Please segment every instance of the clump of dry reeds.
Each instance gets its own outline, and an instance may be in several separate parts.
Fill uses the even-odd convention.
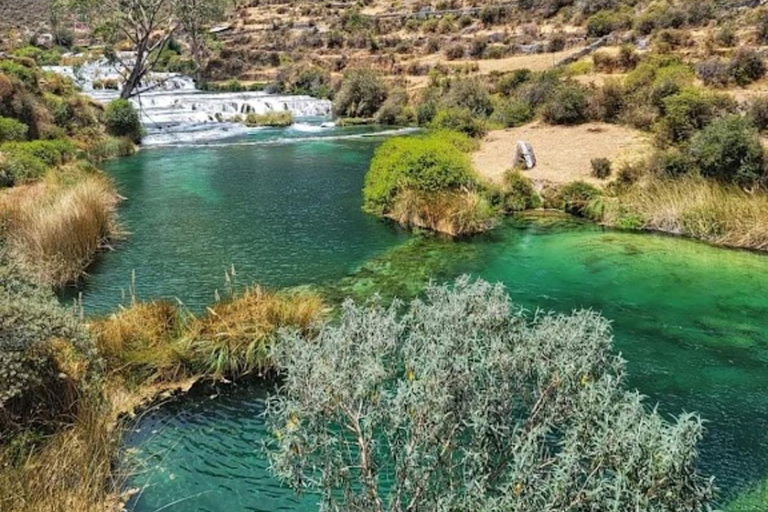
[[[622,225],[623,219],[634,216],[637,227],[692,237],[719,245],[768,251],[768,195],[763,191],[748,192],[733,186],[727,186],[697,177],[686,177],[675,179],[650,179],[619,196],[616,206],[606,210],[605,223],[613,225]]]
[[[428,193],[409,189],[401,189],[397,195],[391,211],[388,216],[403,225],[424,228],[454,236],[458,236],[482,232],[492,228],[496,224],[498,217],[497,212],[483,195],[476,191],[466,190]]]
[[[71,184],[51,180],[31,185],[15,187],[5,192],[0,198],[0,217],[10,252],[38,281],[49,285],[60,286],[78,279],[96,255],[117,232],[116,217],[117,196],[110,182],[101,175],[89,175]]]
[[[278,331],[283,328],[295,328],[307,333],[322,315],[325,308],[321,299],[310,292],[273,293],[254,286],[238,296],[210,307],[204,316],[196,317],[174,305],[162,302],[136,303],[107,318],[94,322],[92,326],[100,352],[105,358],[110,370],[136,382],[166,382],[189,377],[233,378],[270,369],[268,353]]]

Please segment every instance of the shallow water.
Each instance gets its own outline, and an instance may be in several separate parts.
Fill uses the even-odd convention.
[[[457,243],[436,237],[413,237],[359,213],[362,177],[377,139],[306,140],[307,132],[276,130],[220,146],[155,150],[116,163],[111,170],[130,199],[123,207],[124,221],[134,233],[120,249],[104,258],[83,292],[88,311],[109,311],[120,299],[120,288],[129,285],[131,269],[136,269],[140,297],[177,296],[196,308],[210,301],[231,262],[237,266],[241,284],[255,280],[273,286],[318,283],[331,297],[365,297],[378,290],[386,296],[413,296],[432,278],[446,281],[466,272],[506,284],[514,299],[526,307],[568,312],[576,308],[594,308],[613,321],[617,347],[628,361],[630,385],[643,391],[666,415],[698,410],[707,420],[708,433],[701,446],[701,471],[716,475],[725,502],[768,474],[768,257],[720,249],[678,238],[610,231],[559,217],[513,220],[488,235]],[[131,459],[143,468],[129,483],[146,489],[131,503],[134,511],[247,511],[316,511],[313,497],[298,498],[270,477],[259,446],[264,434],[260,411],[266,383],[199,391],[180,401],[147,413],[127,439]],[[273,142],[288,137],[302,139],[302,143]],[[347,137],[351,132],[341,131],[327,135]]]

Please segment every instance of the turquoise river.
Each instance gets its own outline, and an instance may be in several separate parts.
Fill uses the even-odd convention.
[[[272,287],[315,285],[333,297],[365,297],[374,292],[407,297],[418,293],[429,280],[447,281],[465,273],[506,284],[514,300],[528,308],[567,312],[579,307],[597,309],[613,322],[616,349],[627,359],[631,382],[667,415],[696,410],[707,420],[707,434],[701,445],[701,471],[715,476],[723,506],[732,511],[765,511],[754,496],[767,492],[763,481],[768,475],[768,256],[715,248],[696,242],[663,236],[612,231],[553,215],[512,219],[490,234],[459,242],[405,232],[360,212],[362,180],[374,149],[384,136],[365,129],[318,130],[306,124],[284,130],[262,130],[244,138],[209,145],[154,148],[112,163],[109,170],[127,199],[121,208],[122,223],[130,234],[115,250],[100,259],[80,293],[87,313],[102,314],[113,310],[134,289],[138,298],[175,298],[197,311],[226,289],[225,272],[235,266],[237,287],[256,282]],[[127,433],[126,457],[135,469],[128,486],[142,489],[129,504],[134,512],[316,511],[314,496],[296,497],[271,477],[260,445],[265,435],[261,413],[269,383],[253,383],[195,390],[189,395],[146,412]]]

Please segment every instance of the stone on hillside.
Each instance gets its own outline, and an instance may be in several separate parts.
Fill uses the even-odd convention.
[[[527,170],[532,169],[536,164],[536,158],[532,146],[528,143],[524,141],[518,141],[516,147],[514,159],[514,167],[522,167]]]

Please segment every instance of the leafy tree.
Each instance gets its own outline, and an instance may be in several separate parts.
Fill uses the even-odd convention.
[[[181,27],[188,36],[190,48],[195,66],[196,81],[201,81],[201,75],[206,65],[210,52],[207,30],[210,23],[215,20],[221,19],[224,15],[227,0],[186,0],[176,2],[175,8]]]
[[[609,323],[591,310],[564,315],[538,313],[532,318],[512,305],[502,286],[461,278],[453,288],[432,286],[403,313],[398,302],[387,308],[375,300],[362,306],[346,302],[337,325],[326,325],[312,341],[286,332],[272,354],[285,380],[268,405],[267,418],[274,437],[270,453],[273,471],[294,489],[319,491],[322,510],[374,512],[491,511],[540,512],[573,510],[683,512],[704,512],[712,495],[712,482],[698,475],[696,443],[702,437],[702,420],[687,413],[670,422],[644,404],[640,394],[624,390],[625,362],[611,351],[612,340]]]
[[[373,117],[383,104],[388,95],[388,88],[380,74],[372,70],[362,69],[356,69],[345,74],[341,88],[335,97],[334,108],[335,114],[344,117],[367,118]]]
[[[190,36],[194,57],[197,65],[201,66],[205,54],[203,37],[206,24],[221,14],[223,0],[66,0],[68,7],[87,13],[93,24],[94,32],[103,37],[107,43],[113,44],[128,40],[133,52],[129,57],[111,51],[111,55],[117,63],[124,82],[120,98],[127,99],[141,93],[139,86],[146,76],[157,67],[174,34],[183,27]]]

